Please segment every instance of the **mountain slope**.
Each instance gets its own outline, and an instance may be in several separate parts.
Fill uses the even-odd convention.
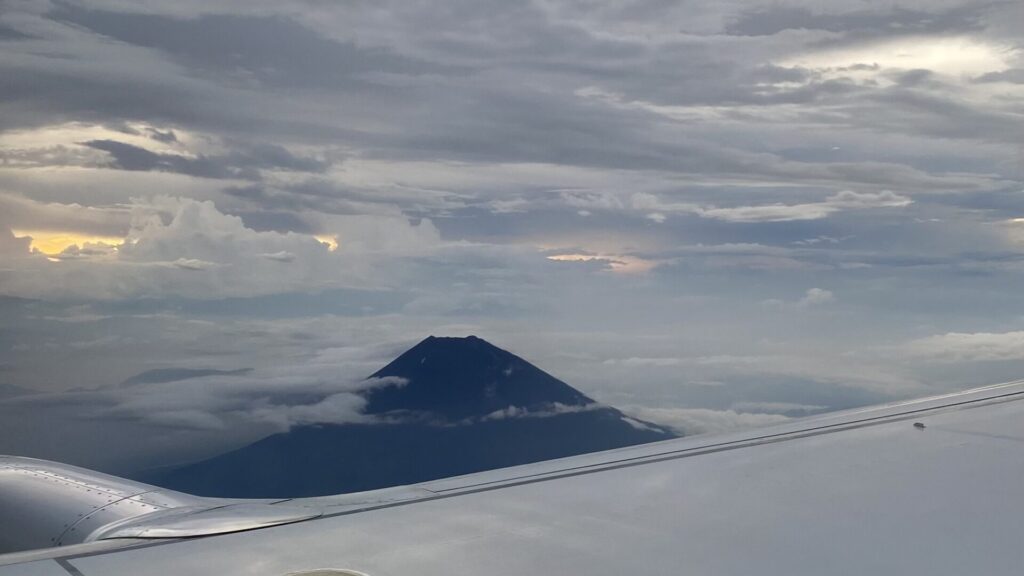
[[[159,473],[144,479],[166,487],[202,495],[241,497],[301,497],[372,489],[416,482],[665,439],[675,436],[667,429],[626,418],[616,409],[598,404],[571,387],[520,358],[477,338],[429,338],[407,351],[372,376],[399,377],[406,383],[367,390],[367,413],[381,417],[383,423],[300,426],[206,461]]]

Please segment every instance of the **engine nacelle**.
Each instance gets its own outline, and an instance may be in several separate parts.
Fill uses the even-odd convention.
[[[174,508],[209,505],[209,499],[192,496],[68,465],[28,458],[0,456],[0,527],[0,553],[74,544],[88,541],[92,533],[108,525]]]
[[[73,466],[29,458],[0,456],[0,554],[110,539],[151,539],[193,537],[256,529],[312,519],[322,515],[319,506],[292,505],[285,501],[242,500],[198,497]]]

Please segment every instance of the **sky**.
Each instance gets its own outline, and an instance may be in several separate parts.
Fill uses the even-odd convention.
[[[117,470],[193,459],[300,423],[358,421],[367,376],[426,335],[476,335],[523,357],[602,402],[688,433],[722,431],[810,414],[1012,380],[1024,373],[1024,5],[1015,0],[763,1],[611,0],[263,1],[6,0],[0,11],[0,450]]]

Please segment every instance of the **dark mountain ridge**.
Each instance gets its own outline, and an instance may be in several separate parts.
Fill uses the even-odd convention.
[[[601,405],[526,361],[471,335],[466,338],[427,338],[372,375],[378,378],[391,377],[403,382],[367,389],[365,413],[382,417],[379,424],[330,424],[299,426],[213,458],[185,466],[144,475],[139,479],[177,490],[208,496],[267,498],[312,496],[377,489],[676,437],[669,429],[628,418],[614,408]]]
[[[368,391],[366,414],[381,414],[394,411],[427,412],[453,421],[487,415],[512,406],[526,408],[557,404],[576,407],[595,403],[590,398],[522,359],[475,336],[463,338],[442,338],[430,336],[372,375],[373,378],[396,377],[406,379],[406,385],[375,388]]]

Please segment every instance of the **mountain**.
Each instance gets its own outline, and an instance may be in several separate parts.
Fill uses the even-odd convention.
[[[368,395],[367,413],[374,414],[402,411],[431,413],[455,421],[476,416],[482,416],[513,406],[525,408],[555,404],[577,407],[594,404],[592,400],[566,384],[518,357],[474,336],[463,338],[441,338],[430,336],[372,375],[372,378],[396,377],[408,380],[406,385],[372,389]]]
[[[359,491],[417,482],[676,437],[666,428],[628,418],[616,409],[598,403],[526,361],[471,335],[466,338],[427,338],[372,375],[376,378],[390,377],[391,384],[366,391],[366,413],[377,416],[382,423],[299,426],[222,455],[174,469],[155,472],[140,479],[169,488],[207,496],[270,498],[300,497]]]

